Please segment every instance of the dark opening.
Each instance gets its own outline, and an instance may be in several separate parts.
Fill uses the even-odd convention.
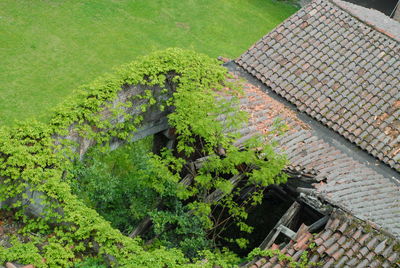
[[[390,16],[396,5],[398,1],[399,0],[347,0],[347,2],[353,3],[367,8],[371,8],[379,11],[387,15],[388,16]]]
[[[250,242],[246,248],[241,248],[234,242],[221,238],[216,240],[217,246],[222,247],[226,247],[233,251],[242,257],[246,256],[249,252],[260,245],[281,218],[297,198],[291,194],[285,191],[280,187],[273,186],[275,187],[269,187],[266,191],[262,203],[248,212],[249,215],[246,223],[254,227],[253,232],[249,234],[241,231],[235,224],[228,225],[225,230],[221,232],[221,237],[228,237],[233,240],[237,238],[245,238]],[[296,232],[302,223],[310,225],[324,216],[315,211],[311,208],[304,204],[301,204],[301,209],[289,226],[286,226]],[[275,241],[276,244],[287,243],[290,239],[281,233]]]

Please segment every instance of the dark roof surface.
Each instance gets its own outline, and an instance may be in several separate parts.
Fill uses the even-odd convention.
[[[366,224],[337,209],[331,216],[327,224],[323,230],[314,236],[304,229],[300,227],[295,239],[290,241],[287,245],[280,249],[281,252],[292,257],[294,261],[301,261],[300,258],[304,251],[308,251],[307,256],[310,261],[316,263],[315,267],[321,267],[325,268],[332,267],[358,267],[363,268],[368,267],[372,268],[393,267],[400,262],[400,255],[397,241],[382,233],[375,230]],[[288,267],[276,257],[263,257],[247,266],[252,268],[283,267]],[[273,245],[272,249],[279,248],[277,245]],[[314,246],[309,246],[314,242]]]
[[[273,128],[274,121],[278,119],[289,127],[283,135],[274,137],[281,144],[278,149],[286,154],[290,163],[290,169],[305,174],[313,174],[315,182],[313,194],[317,197],[343,209],[360,219],[367,220],[380,227],[385,229],[396,237],[400,237],[400,186],[391,178],[381,174],[369,166],[356,160],[350,155],[324,140],[311,126],[298,118],[297,113],[288,108],[283,104],[269,96],[257,87],[251,84],[245,84],[244,89],[245,95],[241,100],[241,109],[248,112],[250,116],[250,123],[239,131],[244,135],[244,139],[250,137],[256,133],[269,133]]]
[[[264,37],[240,57],[236,62],[274,91],[295,105],[301,111],[305,112],[395,169],[400,170],[400,44],[395,38],[393,33],[385,33],[355,17],[355,10],[352,14],[337,5],[347,5],[337,1],[333,2],[322,0],[316,0],[296,13]],[[352,167],[342,159],[343,165],[357,173],[356,178],[362,176],[368,179],[372,177],[356,166]],[[330,152],[332,158],[334,153]]]

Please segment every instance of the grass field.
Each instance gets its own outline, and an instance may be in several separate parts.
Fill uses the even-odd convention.
[[[46,121],[50,109],[60,102],[78,86],[88,82],[118,65],[129,62],[139,55],[147,54],[152,51],[169,47],[177,47],[190,48],[213,57],[221,55],[233,58],[239,55],[262,36],[297,10],[293,7],[273,0],[135,0],[0,0],[0,125],[10,125],[17,120],[33,118]]]

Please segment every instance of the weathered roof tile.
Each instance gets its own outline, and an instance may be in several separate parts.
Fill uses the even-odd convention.
[[[391,246],[387,246],[388,237],[382,233],[365,223],[342,211],[337,209],[331,215],[328,223],[323,230],[316,235],[314,240],[308,240],[306,247],[297,250],[295,241],[291,241],[282,249],[280,249],[282,253],[292,257],[295,261],[299,260],[301,255],[306,251],[308,257],[311,262],[318,264],[318,267],[358,267],[362,268],[369,267],[383,267],[393,265],[400,260],[398,251],[393,251]],[[254,264],[262,263],[262,266],[254,266],[254,268],[265,267],[274,267],[278,265],[286,267],[277,257],[262,257]],[[359,233],[370,234],[374,239],[372,244],[379,243],[375,249],[360,245],[364,243],[364,236],[360,236]],[[336,241],[327,248],[322,245],[315,247],[308,247],[311,243],[320,244],[325,240],[322,238],[327,238],[328,242],[334,237],[333,241],[344,240],[347,242],[341,244]],[[383,247],[385,250],[385,254],[380,255],[375,250],[382,251]],[[347,226],[345,234],[341,230],[342,226]],[[339,221],[339,224],[332,225],[332,223]],[[273,249],[276,249],[277,245],[274,245]],[[300,227],[297,233],[300,234]]]
[[[400,117],[400,28],[400,24],[396,24],[376,13],[338,0],[316,0],[295,14],[274,30],[238,59],[237,63],[256,76],[268,74],[268,79],[263,82],[302,110],[394,168],[400,170],[400,142],[394,140],[400,136],[400,128],[396,126],[394,119]],[[384,25],[392,33],[388,36],[380,30]],[[259,66],[255,71],[250,65],[254,61]],[[270,46],[264,45],[264,40],[268,40]],[[286,64],[282,66],[283,58]],[[372,22],[367,19],[371,16]]]
[[[379,174],[368,166],[357,161],[342,151],[336,148],[319,137],[313,132],[312,128],[298,119],[295,113],[254,86],[246,83],[245,92],[247,100],[242,102],[242,108],[250,114],[250,124],[241,132],[248,136],[255,132],[268,133],[273,121],[278,117],[289,126],[289,131],[283,135],[275,138],[280,144],[277,150],[286,153],[292,167],[299,168],[296,170],[315,170],[315,181],[324,181],[323,185],[315,185],[318,196],[323,199],[353,213],[357,217],[371,221],[400,238],[400,227],[398,223],[400,219],[400,187],[392,180]],[[334,234],[329,229],[321,233],[317,240],[320,246]],[[339,225],[333,227],[344,234],[348,232],[348,227]],[[357,241],[364,234],[360,231],[351,233]],[[358,248],[357,243],[351,243],[344,242],[343,248],[352,247]],[[365,245],[372,239],[365,237]],[[324,251],[330,246],[324,246],[319,250]],[[376,130],[369,124],[371,131]],[[400,142],[400,137],[395,138]],[[364,145],[372,146],[364,142]],[[343,241],[339,241],[341,246]]]

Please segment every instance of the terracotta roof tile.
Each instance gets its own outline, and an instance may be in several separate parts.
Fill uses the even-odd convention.
[[[374,252],[377,254],[379,254],[385,249],[387,240],[382,241],[379,245],[378,245],[375,247]]]
[[[330,223],[339,221],[338,225],[331,225],[327,224],[323,230],[315,236],[316,240],[308,240],[306,249],[295,249],[296,241],[292,241],[281,250],[282,254],[287,251],[296,262],[304,252],[307,252],[307,257],[311,262],[318,263],[317,267],[357,267],[361,268],[370,267],[394,267],[400,261],[399,254],[399,249],[393,250],[393,243],[399,243],[397,239],[390,245],[387,243],[388,239],[393,239],[380,232],[367,224],[342,211],[337,209],[330,215]],[[276,265],[281,265],[278,267],[286,267],[284,263],[280,262],[277,257],[261,257],[252,267],[276,267]],[[323,246],[309,247],[312,242],[316,243],[320,240],[327,241],[331,240],[336,241],[344,239],[346,243],[340,244],[336,242],[330,244],[329,249]],[[361,232],[369,235],[374,238],[370,245],[377,243],[376,248],[370,248],[367,246],[361,246],[364,242],[366,236],[361,236],[357,234]],[[349,224],[344,234],[339,228],[345,223]],[[350,243],[354,243],[352,249],[343,246]],[[305,236],[303,235],[296,235],[300,239]],[[325,239],[324,234],[331,234]],[[300,230],[297,232],[305,232]],[[379,252],[386,252],[381,254]]]
[[[400,117],[400,25],[385,18],[384,23],[374,11],[365,9],[337,0],[316,0],[292,16],[257,43],[239,58],[236,62],[277,93],[296,105],[298,109],[307,113],[395,169],[400,170],[400,122],[395,120]],[[390,28],[392,32],[391,36],[398,36],[399,40],[394,40],[382,31],[382,27]]]
[[[377,255],[373,252],[369,252],[367,256],[364,257],[370,261],[374,260],[374,259],[376,256]]]
[[[369,233],[365,233],[367,234],[362,235],[358,240],[359,243],[363,245],[367,243],[366,242],[371,236],[371,234]]]
[[[367,246],[369,250],[370,250],[374,249],[378,242],[379,242],[377,238],[375,237],[371,239],[366,246]],[[385,241],[381,242],[384,243],[385,243]]]
[[[339,267],[341,267],[347,263],[349,259],[347,256],[343,256],[342,258],[338,260],[337,265]]]
[[[335,243],[333,244],[328,248],[327,249],[325,252],[327,254],[331,256],[336,252],[339,248],[340,247],[338,243]]]

